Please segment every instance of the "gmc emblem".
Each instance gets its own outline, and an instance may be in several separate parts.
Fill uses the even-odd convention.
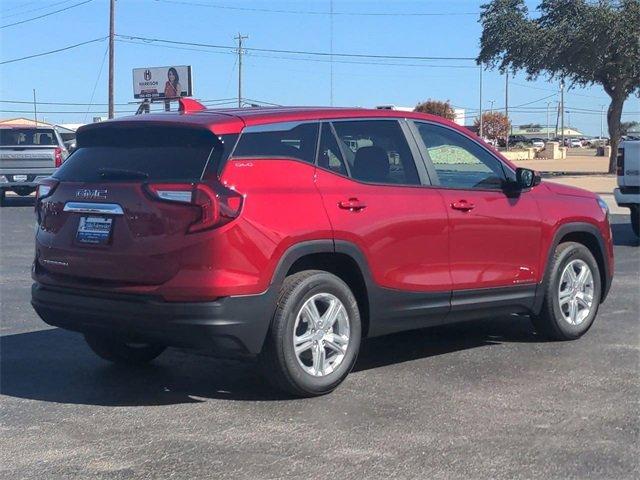
[[[108,191],[107,189],[80,189],[76,191],[76,197],[87,200],[90,199],[106,199]]]

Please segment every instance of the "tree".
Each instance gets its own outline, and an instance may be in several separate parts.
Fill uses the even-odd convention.
[[[480,21],[483,27],[480,53],[476,62],[498,69],[504,73],[524,71],[530,80],[543,74],[552,79],[568,80],[573,85],[585,86],[599,83],[611,99],[607,114],[607,120],[611,146],[609,172],[615,171],[617,146],[621,135],[620,122],[624,102],[630,94],[640,94],[640,0],[600,0],[596,2],[584,0],[542,0],[538,8],[539,17],[531,18],[524,0],[493,0],[482,6]]]
[[[640,127],[640,122],[636,121],[631,121],[627,122],[622,122],[620,126],[620,129],[621,135],[628,135],[629,131],[630,131],[638,127]]]
[[[429,99],[427,101],[420,103],[415,107],[414,111],[417,112],[426,113],[436,115],[447,119],[452,121],[455,120],[455,113],[453,108],[448,100],[443,102],[444,101],[433,100]]]
[[[506,139],[511,131],[511,123],[507,116],[500,112],[486,112],[482,114],[483,126],[483,135],[488,138],[493,140]],[[474,126],[479,129],[480,121],[479,117],[474,120]]]

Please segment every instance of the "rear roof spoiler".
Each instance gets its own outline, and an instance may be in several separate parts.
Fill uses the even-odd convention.
[[[196,100],[189,98],[184,98],[180,97],[179,100],[179,112],[186,114],[205,110],[206,108],[205,106]]]

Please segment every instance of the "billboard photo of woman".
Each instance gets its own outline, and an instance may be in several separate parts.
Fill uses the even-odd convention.
[[[176,68],[172,67],[168,69],[168,79],[165,84],[164,94],[164,98],[168,99],[180,97],[182,90],[182,88],[179,82],[179,76]]]
[[[170,99],[174,99],[180,97],[182,91],[181,86],[179,82],[179,76],[175,67],[170,67],[167,74],[168,78],[165,84],[164,94],[165,102],[165,111],[170,111]]]

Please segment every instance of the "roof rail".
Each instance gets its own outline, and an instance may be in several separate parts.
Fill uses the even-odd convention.
[[[185,98],[181,97],[179,100],[179,112],[186,114],[201,111],[207,108],[202,104],[196,100],[189,98]]]

